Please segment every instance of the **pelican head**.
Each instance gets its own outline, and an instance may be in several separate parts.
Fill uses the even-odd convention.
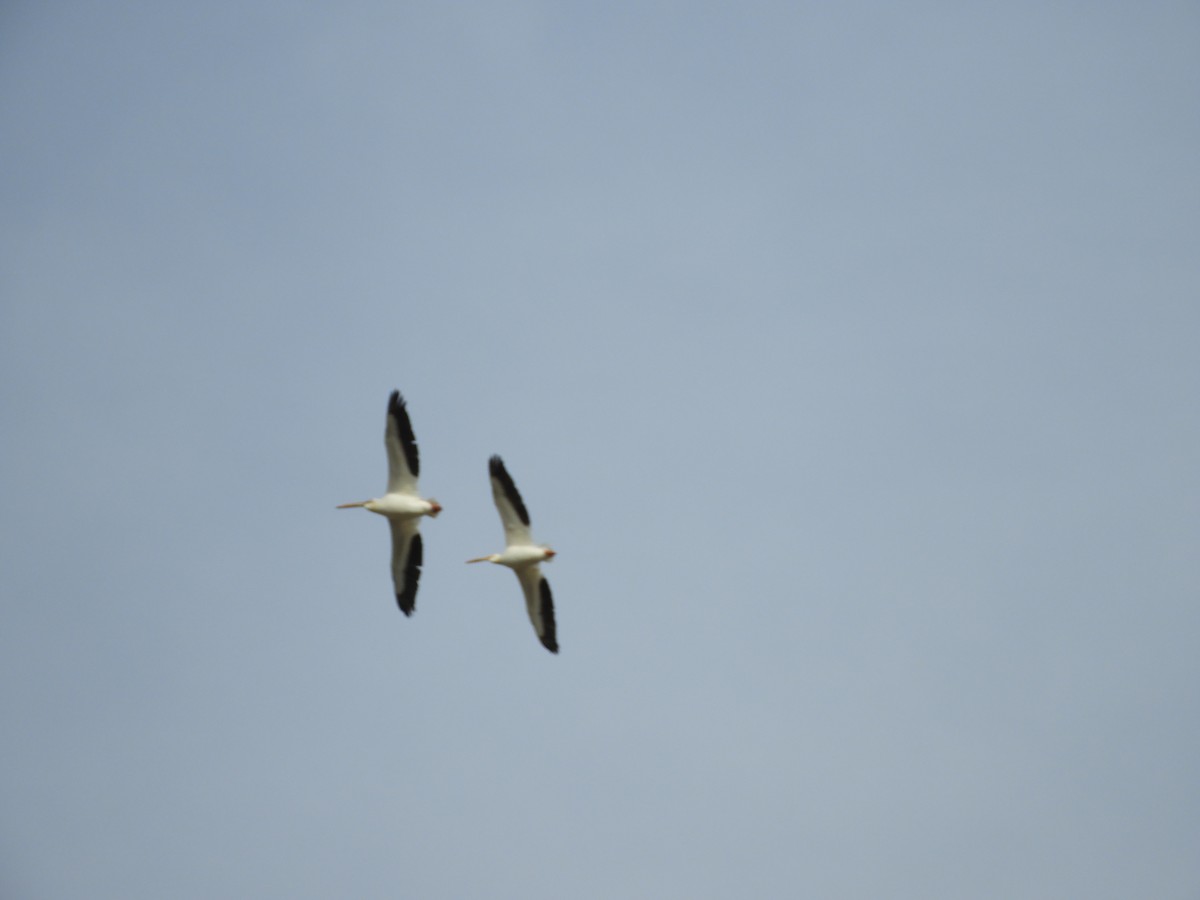
[[[549,547],[543,547],[545,555],[545,559],[548,561],[554,558],[557,554],[557,552]]]
[[[436,517],[441,513],[443,509],[442,505],[435,500],[431,499],[429,501],[430,506],[430,510],[428,514],[431,517]]]

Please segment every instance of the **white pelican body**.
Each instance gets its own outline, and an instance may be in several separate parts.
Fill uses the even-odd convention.
[[[505,531],[506,547],[503,552],[468,560],[469,563],[490,562],[508,567],[514,570],[522,586],[531,623],[541,643],[552,653],[558,652],[553,602],[549,584],[541,572],[540,563],[551,561],[557,552],[547,546],[534,544],[531,537],[529,514],[516,487],[499,456],[492,456],[488,463],[494,500]]]
[[[337,508],[348,508],[361,507],[373,512],[392,518],[410,519],[425,515],[437,515],[432,510],[432,502],[420,498],[414,494],[388,493],[381,498],[355,503],[342,505]]]
[[[390,394],[385,432],[385,447],[387,451],[389,471],[387,491],[381,498],[339,505],[339,509],[361,507],[388,518],[393,542],[392,571],[396,599],[399,607],[406,616],[411,616],[415,609],[415,600],[423,559],[423,547],[419,526],[420,516],[436,517],[443,509],[436,500],[421,498],[418,493],[419,453],[405,403],[398,390]]]

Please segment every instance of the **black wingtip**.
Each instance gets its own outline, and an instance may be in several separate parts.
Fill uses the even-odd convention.
[[[404,574],[404,590],[396,594],[397,605],[406,617],[411,617],[415,611],[417,591],[423,562],[423,542],[419,532],[412,537]]]
[[[414,478],[419,476],[419,453],[415,436],[407,410],[406,403],[399,390],[393,390],[389,398],[388,411],[389,416],[396,422],[398,432],[407,464]]]
[[[539,637],[543,646],[551,653],[558,654],[559,647],[556,636],[556,626],[552,595],[548,582],[544,577],[539,584],[540,613],[543,625],[543,632]]]
[[[530,526],[530,516],[517,489],[502,460],[499,455],[493,455],[489,460],[489,474],[500,483],[506,497],[525,526]]]
[[[407,416],[406,406],[406,402],[399,390],[393,390],[389,397],[388,408],[389,415],[395,416],[400,415]]]

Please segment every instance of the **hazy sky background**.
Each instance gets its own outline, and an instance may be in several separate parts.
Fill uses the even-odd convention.
[[[7,2],[0,13],[0,722],[0,894],[7,899],[196,898],[1188,898],[1200,897],[1200,9],[1195,3],[294,3]],[[424,528],[427,564],[414,617],[405,621],[391,596],[386,523],[334,505],[382,493],[384,408],[393,387],[405,392],[422,452],[422,488],[447,510]],[[511,573],[462,561],[503,546],[485,470],[489,454],[502,453],[532,510],[535,538],[552,543],[561,655],[538,646]]]

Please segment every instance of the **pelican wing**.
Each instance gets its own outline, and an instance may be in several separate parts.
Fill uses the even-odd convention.
[[[508,546],[532,544],[530,532],[530,517],[521,497],[502,460],[497,454],[489,459],[489,469],[494,501],[501,518]]]
[[[542,645],[552,653],[557,653],[559,648],[556,636],[556,625],[552,595],[548,582],[541,572],[539,564],[521,567],[515,570],[524,592],[527,610],[531,623]]]
[[[392,571],[396,599],[399,607],[406,616],[411,616],[415,609],[417,589],[423,561],[423,543],[418,528],[418,519],[388,519],[393,542]]]
[[[387,493],[416,494],[419,471],[419,454],[417,444],[404,400],[398,391],[393,391],[389,399],[385,433],[385,443],[388,459],[388,478]]]

